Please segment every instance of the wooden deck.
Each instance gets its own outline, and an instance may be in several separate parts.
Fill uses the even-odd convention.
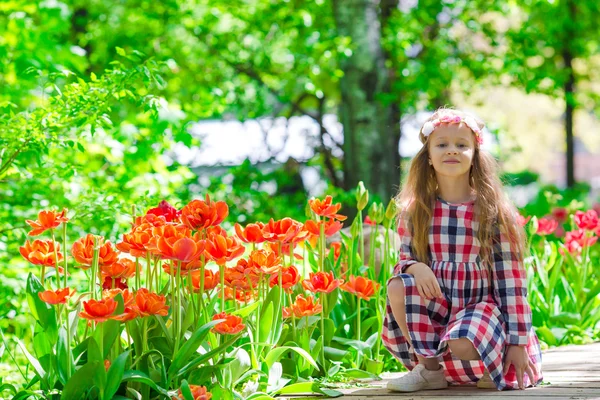
[[[403,373],[383,374],[383,380],[368,382],[368,387],[349,389],[335,389],[342,392],[344,400],[364,400],[371,399],[380,400],[389,399],[428,400],[455,399],[468,397],[469,400],[489,400],[490,398],[507,399],[525,398],[534,400],[589,399],[600,399],[600,342],[588,345],[569,346],[548,350],[543,353],[542,363],[544,382],[537,387],[524,390],[512,390],[502,391],[477,389],[474,385],[452,386],[445,390],[423,391],[405,394],[387,391],[385,387],[387,380],[395,378]]]

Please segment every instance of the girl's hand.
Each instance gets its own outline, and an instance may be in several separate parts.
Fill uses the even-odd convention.
[[[406,271],[408,273],[413,275],[420,296],[428,300],[430,300],[436,297],[442,297],[443,295],[438,282],[433,272],[430,267],[423,263],[417,263],[410,266]]]
[[[525,346],[508,345],[507,352],[504,363],[503,375],[507,373],[511,364],[515,367],[518,385],[521,390],[525,389],[523,381],[524,381],[524,375],[526,372],[532,385],[535,383],[535,377],[537,374],[537,370],[534,363],[529,358]]]

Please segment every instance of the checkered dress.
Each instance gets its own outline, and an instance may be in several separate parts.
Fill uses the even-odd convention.
[[[518,388],[515,370],[512,364],[507,374],[503,375],[503,357],[506,344],[526,346],[529,357],[536,365],[538,373],[533,384],[541,383],[541,352],[538,340],[531,324],[531,310],[526,299],[527,292],[526,275],[516,258],[506,237],[497,230],[493,247],[492,290],[488,279],[489,273],[479,256],[480,244],[477,238],[478,223],[474,215],[474,203],[451,204],[437,198],[429,234],[429,253],[432,268],[445,297],[426,300],[419,295],[413,276],[404,272],[411,265],[417,262],[412,252],[410,230],[406,219],[401,219],[398,230],[402,239],[399,261],[394,270],[395,278],[401,278],[404,283],[407,324],[413,346],[409,346],[392,313],[388,298],[387,310],[383,324],[382,339],[388,350],[411,371],[417,364],[416,353],[425,358],[440,357],[449,383],[465,383],[476,382],[487,368],[499,391],[505,388]],[[462,361],[452,355],[446,341],[465,337],[471,341],[481,357],[480,361]],[[526,373],[523,380],[526,386],[532,385]]]

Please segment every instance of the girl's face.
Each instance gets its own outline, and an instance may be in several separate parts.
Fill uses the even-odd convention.
[[[458,177],[469,174],[475,149],[475,140],[473,132],[466,125],[462,124],[445,124],[440,126],[433,131],[429,138],[429,154],[432,164],[437,176]]]

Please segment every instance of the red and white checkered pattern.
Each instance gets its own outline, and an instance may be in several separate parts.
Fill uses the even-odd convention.
[[[507,345],[522,345],[527,347],[528,355],[539,371],[532,384],[526,374],[524,380],[525,385],[541,383],[541,352],[538,340],[531,324],[531,311],[526,299],[527,285],[525,272],[505,235],[497,230],[493,244],[493,255],[494,263],[492,271],[493,290],[491,290],[488,270],[482,263],[479,255],[480,245],[477,235],[478,224],[474,215],[472,202],[458,205],[453,205],[437,199],[429,233],[431,267],[438,280],[444,297],[431,300],[424,299],[419,295],[412,275],[403,272],[416,261],[411,248],[410,229],[406,218],[402,218],[398,230],[402,239],[399,260],[394,270],[395,278],[401,278],[404,284],[407,322],[413,347],[409,346],[393,316],[389,302],[383,325],[382,340],[387,349],[411,371],[417,364],[415,352],[424,358],[440,357],[448,381],[452,383],[468,383],[477,381],[487,368],[499,391],[505,388],[518,388],[515,370],[512,365],[506,375],[502,374],[504,351]],[[481,361],[462,361],[453,356],[448,348],[447,341],[467,337],[481,355]]]

